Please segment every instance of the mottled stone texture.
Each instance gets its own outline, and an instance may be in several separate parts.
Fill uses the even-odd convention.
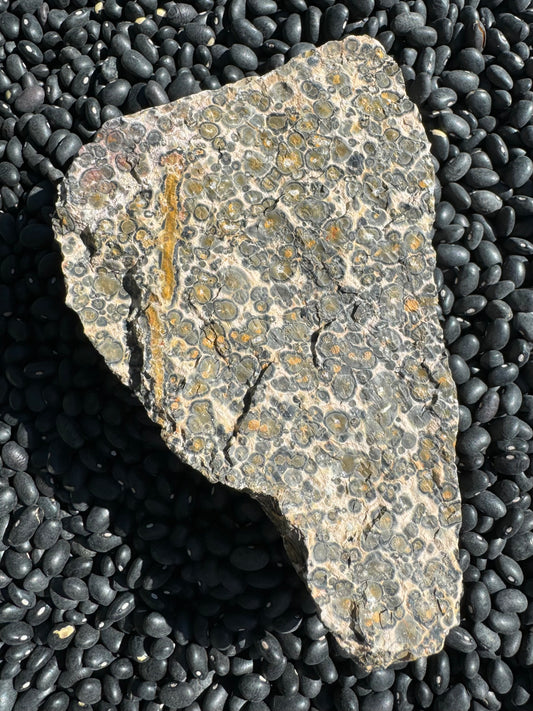
[[[316,600],[323,620],[345,650],[369,668],[439,651],[447,630],[457,623],[461,578],[456,556],[461,507],[453,458],[458,409],[437,319],[433,253],[429,236],[432,222],[434,177],[425,135],[414,106],[405,95],[398,67],[371,38],[351,37],[295,58],[277,71],[107,123],[92,144],[83,148],[62,185],[55,228],[63,251],[69,304],[80,316],[86,333],[117,375],[136,392],[172,449],[209,479],[253,494],[280,528],[289,555]]]

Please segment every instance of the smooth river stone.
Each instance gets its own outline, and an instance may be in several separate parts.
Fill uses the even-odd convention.
[[[290,557],[317,604],[322,618],[344,651],[369,669],[438,652],[449,628],[457,624],[462,575],[457,562],[460,503],[454,458],[458,408],[438,320],[431,229],[434,216],[434,176],[428,144],[417,110],[405,94],[400,71],[375,40],[353,36],[299,56],[278,70],[108,122],[75,160],[60,190],[55,228],[63,253],[69,305],[78,313],[86,333],[115,373],[137,394],[172,450],[209,479],[251,493],[277,524]]]

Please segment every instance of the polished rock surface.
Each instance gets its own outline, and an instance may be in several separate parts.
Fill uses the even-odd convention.
[[[450,627],[458,623],[461,576],[457,560],[460,504],[454,457],[458,409],[438,319],[431,236],[434,176],[426,137],[415,106],[406,97],[399,69],[374,39],[351,36],[295,58],[276,71],[109,122],[75,160],[60,190],[55,228],[63,252],[69,304],[79,315],[86,333],[114,372],[135,391],[174,452],[208,478],[248,492],[260,501],[281,532],[289,556],[313,595],[322,617],[342,648],[369,669],[438,652]]]

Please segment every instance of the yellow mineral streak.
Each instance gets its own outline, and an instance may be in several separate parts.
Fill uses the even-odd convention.
[[[167,303],[171,301],[176,286],[174,273],[173,258],[174,246],[181,230],[180,223],[185,217],[183,210],[179,210],[178,195],[178,188],[182,180],[184,161],[182,156],[177,153],[172,153],[164,157],[162,163],[168,165],[168,172],[165,178],[163,192],[160,198],[160,205],[161,211],[164,216],[164,225],[159,237],[161,253],[161,268],[163,280],[161,292],[162,299]]]
[[[153,294],[150,298],[150,303],[146,311],[150,333],[150,342],[151,368],[154,381],[153,388],[154,396],[158,402],[163,402],[163,385],[165,376],[163,363],[164,357],[164,333],[158,313],[154,305],[156,300]]]

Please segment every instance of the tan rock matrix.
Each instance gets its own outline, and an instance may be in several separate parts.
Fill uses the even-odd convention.
[[[458,408],[438,321],[431,236],[434,178],[427,141],[416,109],[406,96],[398,67],[375,40],[352,36],[297,57],[278,70],[108,122],[74,162],[61,188],[55,227],[63,252],[69,304],[79,315],[86,333],[115,373],[136,392],[173,452],[208,478],[251,493],[277,524],[289,556],[317,603],[321,617],[343,649],[369,669],[438,652],[449,628],[457,624],[461,579],[457,558],[460,505],[454,458]]]

